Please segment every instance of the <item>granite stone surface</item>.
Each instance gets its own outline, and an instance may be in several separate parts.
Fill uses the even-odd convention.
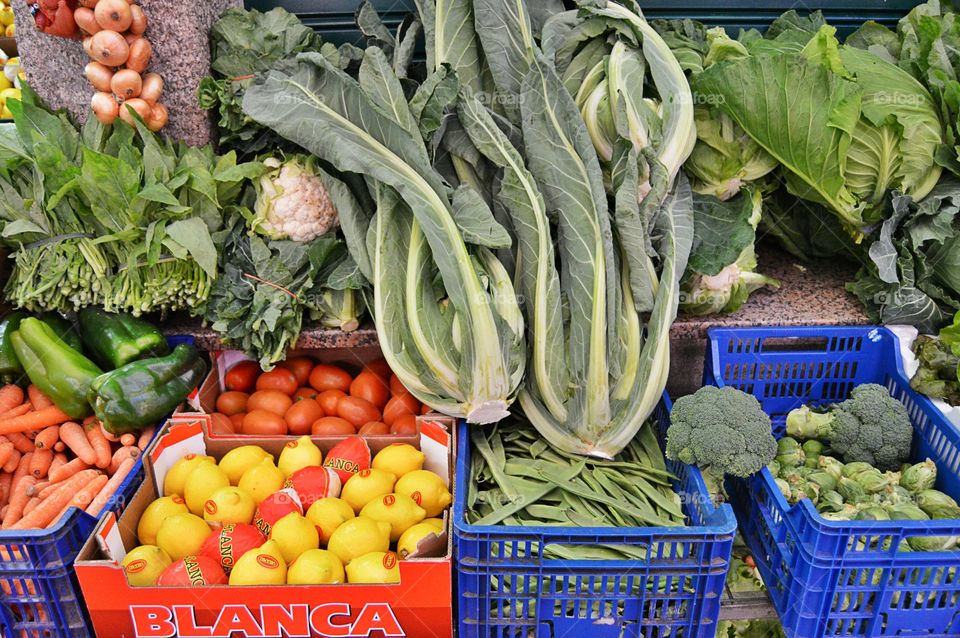
[[[216,19],[228,8],[244,6],[242,0],[210,0],[186,5],[165,0],[139,0],[149,21],[146,36],[152,44],[153,52],[149,70],[159,73],[165,81],[164,96],[160,99],[168,108],[170,120],[163,133],[196,146],[210,142],[213,128],[209,116],[197,106],[196,92],[200,80],[209,73],[210,50],[209,31]],[[66,108],[82,122],[86,119],[93,90],[84,77],[83,70],[89,60],[80,42],[44,35],[37,30],[26,2],[18,1],[13,3],[16,15],[17,39],[21,62],[31,86],[53,109]]]

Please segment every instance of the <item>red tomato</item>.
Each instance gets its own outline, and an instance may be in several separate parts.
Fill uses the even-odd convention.
[[[375,406],[368,401],[357,397],[348,396],[341,399],[337,406],[337,415],[357,427],[371,421],[377,421],[381,419],[381,413]]]
[[[387,403],[383,411],[383,422],[391,426],[395,420],[405,414],[417,415],[420,410],[420,404],[418,400],[408,393],[394,395]]]
[[[408,393],[409,392],[396,375],[392,374],[389,381],[389,387],[393,395]]]
[[[394,421],[390,428],[390,433],[398,435],[413,435],[417,434],[417,428],[416,417],[410,413],[399,417]]]
[[[234,432],[242,432],[242,424],[246,414],[245,412],[233,415],[229,417],[233,426]]]
[[[337,407],[339,403],[346,395],[343,391],[337,390],[328,390],[322,392],[317,396],[317,400],[326,415],[337,415]]]
[[[287,425],[282,416],[265,410],[257,409],[248,413],[244,419],[242,427],[242,434],[249,435],[282,435],[287,434],[288,430]]]
[[[357,434],[362,436],[369,435],[385,435],[389,434],[389,426],[383,422],[377,421],[364,424],[357,432]]]
[[[255,361],[241,361],[229,369],[224,376],[224,384],[226,389],[236,391],[245,392],[249,392],[253,390],[257,377],[261,371],[260,367]]]
[[[224,414],[218,412],[211,415],[211,433],[222,435],[230,435],[235,434],[235,429],[230,417]]]
[[[249,395],[243,392],[235,391],[228,391],[221,394],[216,401],[216,407],[219,412],[224,414],[228,417],[241,412],[246,412]]]
[[[317,364],[310,373],[309,382],[312,387],[320,392],[328,390],[339,390],[345,393],[349,390],[352,379],[351,375],[344,370],[336,366],[324,364]]]
[[[310,387],[299,387],[293,396],[294,402],[304,398],[316,399],[319,394],[317,391]]]
[[[306,398],[295,402],[284,414],[284,418],[287,423],[290,434],[299,435],[310,434],[312,424],[326,415],[318,403],[313,399]]]
[[[299,386],[295,374],[289,370],[279,367],[267,372],[262,373],[255,384],[258,391],[267,390],[275,390],[290,396],[294,394]]]
[[[349,422],[338,417],[332,417],[328,416],[320,419],[313,423],[311,430],[312,435],[352,435],[356,433],[355,427]]]
[[[390,393],[389,388],[380,377],[367,369],[358,375],[352,382],[350,386],[350,395],[367,401],[374,405],[378,410],[382,410],[390,397]]]
[[[286,360],[278,364],[278,367],[290,370],[295,376],[299,386],[304,386],[308,381],[309,377],[315,363],[309,357],[294,357]]]
[[[282,392],[274,390],[263,390],[252,393],[247,402],[248,411],[265,410],[282,416],[293,403],[292,399],[286,394]]]
[[[380,378],[385,384],[388,384],[392,371],[387,363],[383,358],[369,363],[365,366],[365,371],[370,371]]]

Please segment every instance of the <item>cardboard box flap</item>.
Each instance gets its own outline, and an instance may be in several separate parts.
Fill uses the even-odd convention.
[[[118,564],[122,562],[126,555],[126,550],[121,536],[117,519],[114,513],[110,512],[98,529],[96,533],[96,538],[101,550],[105,556]]]

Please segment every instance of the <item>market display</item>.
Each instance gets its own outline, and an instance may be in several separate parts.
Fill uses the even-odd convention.
[[[915,6],[893,29],[789,10],[762,30],[714,27],[691,19],[654,20],[636,0],[417,0],[401,21],[356,2],[357,40],[347,42],[283,9],[213,8],[209,68],[184,70],[218,135],[199,149],[170,138],[162,92],[184,80],[153,73],[168,52],[146,6],[124,0],[40,0],[31,9],[38,32],[75,40],[91,60],[83,72],[95,91],[86,120],[49,107],[63,101],[47,87],[30,87],[14,59],[5,60],[0,103],[14,123],[0,129],[0,247],[8,257],[0,332],[0,630],[18,635],[305,635],[510,635],[593,631],[698,637],[952,634],[960,563],[960,431],[930,399],[960,403],[960,283],[957,279],[960,191],[957,14],[936,0]],[[768,276],[759,257],[776,244],[813,270],[829,259],[854,261],[860,270],[846,288],[878,323],[912,325],[922,333],[909,345],[906,327],[795,327],[793,317],[764,316],[761,300],[790,285]],[[664,391],[677,359],[671,328],[681,315],[707,317],[691,327],[708,341],[703,388],[673,399]],[[771,602],[776,621],[719,621],[739,593]],[[706,329],[719,313],[736,313],[756,295],[750,311],[772,327]]]

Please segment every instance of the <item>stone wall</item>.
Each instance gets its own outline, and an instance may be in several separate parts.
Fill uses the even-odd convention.
[[[170,119],[164,133],[193,145],[202,145],[210,141],[213,128],[210,119],[197,105],[196,92],[200,79],[209,73],[209,31],[216,19],[229,7],[243,7],[243,0],[208,0],[192,3],[172,2],[168,0],[139,0],[149,21],[146,35],[154,49],[149,70],[159,73],[165,81],[164,95],[161,101],[168,107]],[[16,13],[17,39],[21,62],[31,86],[52,108],[68,108],[81,122],[86,119],[93,90],[83,75],[83,69],[89,60],[82,49],[81,43],[44,35],[36,29],[27,0],[14,0],[13,5]]]

